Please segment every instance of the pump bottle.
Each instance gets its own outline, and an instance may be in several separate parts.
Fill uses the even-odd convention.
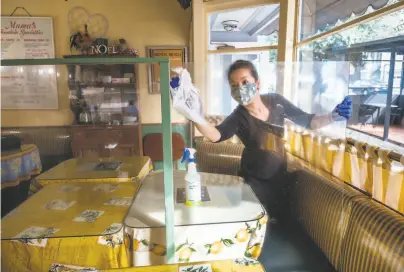
[[[194,155],[196,152],[196,150],[192,148],[186,148],[182,151],[184,152],[183,157],[181,162],[188,161],[188,167],[187,172],[185,176],[186,188],[186,199],[185,204],[189,206],[193,206],[200,205],[202,201],[201,200],[201,180],[200,175],[197,171]]]

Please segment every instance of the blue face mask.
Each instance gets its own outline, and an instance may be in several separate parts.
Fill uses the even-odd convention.
[[[250,103],[253,99],[255,96],[257,92],[257,87],[255,83],[248,83],[239,87],[232,87],[231,90],[231,95],[238,103],[242,105],[246,105]]]

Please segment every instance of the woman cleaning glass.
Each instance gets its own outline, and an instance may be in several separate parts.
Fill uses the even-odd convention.
[[[287,185],[286,165],[285,161],[273,152],[265,150],[266,141],[268,132],[262,129],[262,122],[276,123],[279,113],[279,104],[283,110],[282,115],[287,119],[305,128],[318,129],[338,120],[350,118],[352,109],[352,101],[348,96],[339,104],[335,108],[330,114],[322,115],[309,114],[295,106],[281,95],[275,93],[260,95],[260,81],[257,70],[251,62],[243,60],[238,60],[231,65],[227,74],[233,99],[239,104],[233,112],[218,126],[214,126],[203,120],[195,124],[199,131],[209,140],[214,143],[222,142],[236,135],[245,146],[241,161],[241,176],[244,177],[246,183],[250,184],[259,199],[263,204],[272,218],[281,215],[284,207],[285,193]],[[170,84],[173,89],[179,85],[179,78],[173,78]]]

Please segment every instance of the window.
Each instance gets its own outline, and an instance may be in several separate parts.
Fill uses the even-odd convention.
[[[272,51],[256,52],[228,53],[210,54],[208,58],[209,75],[208,82],[209,82],[208,89],[208,98],[207,111],[209,115],[229,115],[234,110],[237,105],[236,101],[233,100],[231,96],[227,76],[227,70],[234,61],[241,59],[251,61],[255,66],[260,75],[266,75],[260,77],[261,87],[260,92],[262,94],[275,92],[276,84],[276,50],[270,50]]]
[[[208,46],[209,50],[216,50],[221,47],[226,46],[237,48],[244,48],[266,46],[277,45],[278,41],[279,19],[279,4],[275,4],[271,5],[262,6],[218,12],[209,14],[209,41]]]
[[[368,6],[365,10],[362,2],[342,1],[327,6],[324,0],[304,0],[301,7],[300,26],[300,41],[297,46],[297,53],[299,64],[298,84],[299,102],[305,107],[311,110],[316,107],[316,96],[324,96],[330,89],[330,84],[325,84],[325,80],[332,80],[324,77],[324,69],[331,66],[340,67],[335,75],[335,80],[339,79],[343,84],[336,87],[331,85],[335,90],[329,93],[333,100],[349,94],[354,100],[354,114],[348,126],[357,131],[375,136],[379,138],[404,145],[404,121],[403,72],[404,64],[403,60],[404,46],[404,9],[400,1],[367,1]],[[374,12],[379,9],[384,12],[363,23],[356,24],[350,27],[348,22]],[[308,14],[310,5],[315,12],[313,16]],[[339,31],[332,31],[337,26],[343,29]],[[352,14],[348,17],[343,17],[348,12]],[[331,9],[333,13],[326,11]],[[394,61],[394,67],[390,66]]]
[[[334,28],[366,15],[370,14],[382,8],[388,7],[401,1],[402,0],[371,0],[349,1],[310,0],[302,0],[300,8],[300,31],[299,40],[302,41],[313,36],[326,32]],[[404,28],[404,24],[398,27],[400,28]],[[391,28],[392,31],[395,28]]]
[[[227,78],[227,71],[230,65],[235,61],[241,59],[248,60],[254,63],[260,75],[261,85],[261,93],[274,92],[276,87],[276,68],[279,20],[279,4],[267,5],[212,13],[208,15],[209,28],[207,78],[207,115],[229,115],[238,104],[231,98],[229,85]]]

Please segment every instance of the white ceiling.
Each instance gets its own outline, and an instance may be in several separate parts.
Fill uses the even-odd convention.
[[[239,21],[237,29],[232,32],[240,32],[240,42],[244,41],[242,37],[246,39],[259,35],[270,35],[276,30],[278,30],[279,4],[272,4],[274,5],[259,6],[259,7],[240,9],[209,14],[211,36],[218,36],[222,31],[224,37],[232,33],[223,33],[226,32],[223,27],[222,22],[230,20],[235,20]],[[267,33],[270,28],[271,32]],[[236,36],[236,33],[232,34]]]
[[[211,26],[211,31],[225,31],[222,24],[223,21],[231,20],[235,20],[239,21],[238,29],[235,31],[240,31],[240,28],[244,27],[246,23],[248,23],[250,19],[254,14],[256,12],[257,8],[246,8],[248,9],[235,10],[221,13],[217,13],[217,16],[210,16],[212,17],[214,21],[212,27]]]

